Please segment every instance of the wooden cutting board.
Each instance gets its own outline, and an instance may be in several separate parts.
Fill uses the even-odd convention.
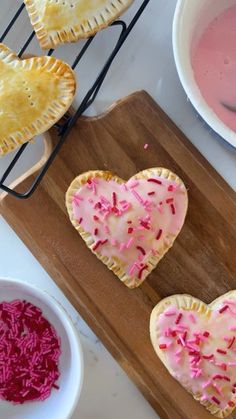
[[[4,217],[52,277],[86,321],[133,380],[163,419],[206,419],[211,417],[170,375],[155,355],[149,339],[149,316],[154,305],[162,298],[175,293],[189,293],[208,302],[229,290],[236,288],[236,195],[163,112],[145,92],[138,92],[118,102],[104,114],[96,118],[83,118],[77,123],[39,188],[30,200],[20,201],[8,196],[1,200],[1,211]],[[64,202],[65,191],[74,177],[80,173],[92,169],[110,169],[126,180],[141,169],[164,165],[175,172],[183,179],[189,190],[189,209],[185,226],[172,248],[149,278],[139,289],[129,290],[89,251],[68,219]],[[19,190],[26,190],[33,178],[33,174],[21,181]],[[55,133],[51,132],[51,140],[47,137],[45,155],[50,151],[50,141],[54,142]],[[149,143],[148,151],[143,149],[144,143]]]

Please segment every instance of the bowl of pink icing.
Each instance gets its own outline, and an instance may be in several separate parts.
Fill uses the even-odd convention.
[[[182,84],[192,104],[200,115],[214,131],[220,135],[231,147],[232,149],[236,149],[236,50],[235,46],[236,32],[236,0],[200,0],[196,1],[182,0],[178,0],[175,13],[173,27],[173,49],[177,70]]]

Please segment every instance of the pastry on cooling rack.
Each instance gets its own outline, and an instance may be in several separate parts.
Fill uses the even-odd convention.
[[[138,287],[150,273],[173,244],[183,225],[185,219],[188,203],[187,191],[181,179],[169,170],[162,168],[151,168],[143,171],[135,175],[127,182],[110,172],[96,171],[90,171],[79,176],[74,180],[67,191],[66,200],[67,209],[72,223],[93,253],[110,269],[115,273],[124,284],[130,288]]]
[[[15,149],[35,136],[46,131],[62,117],[68,109],[71,104],[74,97],[76,85],[75,76],[72,70],[68,65],[61,61],[52,57],[36,57],[24,60],[20,60],[14,52],[7,48],[4,44],[0,44],[0,155],[3,155]]]
[[[211,413],[219,418],[224,418],[231,414],[236,406],[236,361],[235,357],[236,349],[236,291],[232,291],[218,298],[208,305],[190,295],[174,295],[166,298],[157,304],[151,315],[150,326],[151,340],[156,353],[173,377],[187,390],[192,394],[194,398],[207,408]]]
[[[43,49],[55,48],[57,45],[69,42],[75,42],[83,38],[87,38],[93,35],[100,30],[107,27],[127,9],[134,0],[24,0],[31,22],[34,28],[40,44]]]

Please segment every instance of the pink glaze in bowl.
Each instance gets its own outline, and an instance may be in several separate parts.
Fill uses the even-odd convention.
[[[218,117],[214,111],[208,104],[204,98],[197,84],[192,66],[192,50],[194,43],[198,41],[205,30],[213,20],[227,9],[236,5],[236,0],[199,0],[195,1],[185,0],[178,0],[175,13],[173,25],[173,48],[175,61],[180,80],[184,88],[189,99],[199,114],[215,132],[227,142],[231,149],[236,150],[236,132],[231,129]]]

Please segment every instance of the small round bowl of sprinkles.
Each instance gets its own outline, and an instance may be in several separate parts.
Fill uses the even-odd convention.
[[[4,278],[0,280],[0,418],[23,419],[39,419],[46,418],[69,419],[72,415],[78,403],[83,381],[83,355],[78,333],[64,308],[52,297],[46,292],[32,285],[20,280]]]

